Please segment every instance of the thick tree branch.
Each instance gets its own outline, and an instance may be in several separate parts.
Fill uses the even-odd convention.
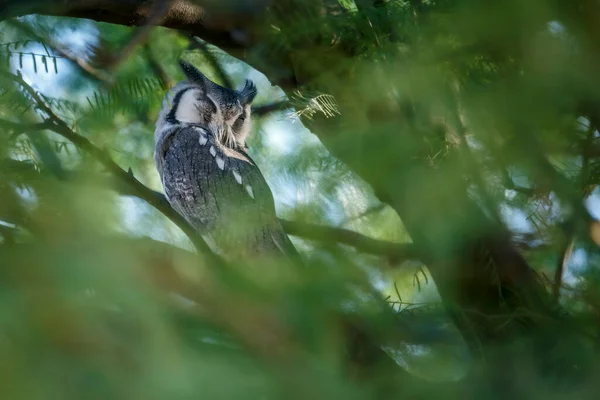
[[[270,1],[266,0],[251,0],[243,2],[228,0],[217,1],[187,0],[175,0],[163,14],[162,18],[152,19],[154,1],[142,0],[125,0],[121,1],[107,0],[48,0],[28,1],[2,0],[0,4],[0,20],[30,14],[37,14],[91,19],[96,21],[131,26],[143,26],[148,22],[190,33],[201,37],[211,43],[223,48],[240,48],[247,47],[249,35],[239,34],[243,29],[253,22],[254,17],[264,12]]]

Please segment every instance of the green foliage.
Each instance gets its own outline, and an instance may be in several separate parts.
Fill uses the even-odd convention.
[[[592,397],[597,363],[599,263],[598,185],[600,168],[597,67],[600,56],[595,15],[584,15],[574,2],[478,2],[467,0],[427,1],[336,1],[276,2],[261,22],[260,42],[241,52],[264,75],[223,51],[174,30],[158,28],[114,66],[115,58],[135,34],[134,28],[58,17],[27,17],[0,30],[0,341],[3,398],[78,398],[321,398],[438,397],[477,398],[518,396],[527,398]],[[353,246],[334,234],[325,238],[293,237],[308,266],[301,274],[272,265],[247,263],[220,270],[194,253],[192,242],[149,195],[118,171],[159,192],[163,190],[153,163],[154,124],[166,87],[183,78],[176,61],[186,57],[216,82],[240,85],[250,75],[259,88],[255,106],[289,100],[290,108],[255,117],[249,152],[269,182],[280,218],[355,231]],[[479,238],[500,240],[503,228],[549,294],[573,316],[569,326],[551,320],[553,328],[534,330],[552,319],[537,309],[513,307],[514,298],[496,283],[518,277],[528,284],[512,259],[500,270],[497,261],[513,255],[503,247],[493,259],[488,248],[468,247]],[[388,356],[378,359],[371,348],[358,348],[362,337],[347,326],[359,324]],[[51,48],[70,34],[84,39],[68,57]],[[361,240],[377,239],[386,253],[368,254]],[[490,270],[491,284],[478,286],[471,277]],[[396,250],[403,245],[420,252],[405,257]],[[95,78],[90,71],[105,71],[114,81]],[[459,327],[457,314],[479,323]],[[549,330],[564,339],[557,344],[545,336]],[[555,388],[556,381],[572,385],[563,392]],[[32,91],[15,79],[19,70]],[[539,367],[551,357],[550,367]]]
[[[18,51],[21,49],[31,43],[31,40],[25,40],[21,41],[17,41],[0,44],[0,53],[5,60],[6,63],[10,63],[13,57],[18,58],[18,64],[20,68],[23,68],[23,60],[26,56],[31,59],[35,73],[38,73],[38,65],[42,65],[46,73],[50,72],[49,66],[57,75],[58,73],[57,59],[62,58],[59,56],[51,55],[44,43],[39,41],[39,44],[45,49],[45,54],[23,51]]]

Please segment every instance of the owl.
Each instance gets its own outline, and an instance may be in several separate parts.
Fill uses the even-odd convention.
[[[277,219],[272,192],[256,164],[248,154],[246,140],[251,131],[251,104],[257,93],[256,87],[251,80],[247,80],[242,88],[234,90],[223,87],[213,82],[188,62],[180,60],[179,64],[187,79],[176,84],[165,96],[155,127],[155,147],[154,160],[167,198],[173,209],[183,216],[207,242],[212,249],[227,260],[245,260],[249,257],[283,257],[299,260],[296,250]]]

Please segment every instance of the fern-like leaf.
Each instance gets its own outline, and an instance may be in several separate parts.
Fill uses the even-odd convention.
[[[327,118],[331,118],[337,115],[341,115],[334,97],[328,94],[320,94],[313,96],[297,91],[292,97],[292,103],[295,105],[296,111],[295,115],[299,117],[305,117],[311,120],[316,113],[321,113]]]

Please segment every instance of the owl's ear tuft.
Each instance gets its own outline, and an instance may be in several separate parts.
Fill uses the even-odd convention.
[[[194,84],[201,86],[205,91],[210,81],[202,72],[201,72],[190,63],[181,59],[179,61],[179,65],[182,70],[189,81]]]
[[[254,99],[257,94],[257,88],[252,80],[246,79],[244,87],[240,90],[238,90],[238,94],[240,98],[240,102],[244,105],[250,104]]]

